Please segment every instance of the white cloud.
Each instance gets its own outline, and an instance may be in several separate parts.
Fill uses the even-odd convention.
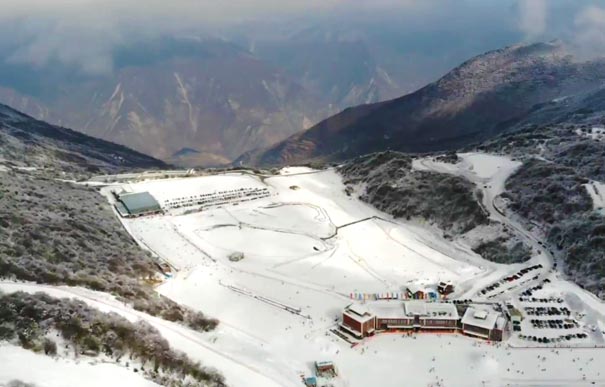
[[[431,3],[436,0],[415,1],[411,0],[1,0],[0,23],[13,22],[24,43],[14,52],[7,56],[7,60],[14,63],[27,63],[42,67],[54,59],[67,64],[76,65],[86,73],[104,74],[112,71],[112,49],[116,45],[133,38],[150,37],[168,34],[200,35],[205,31],[212,31],[216,28],[256,19],[279,19],[295,14],[319,15],[337,10],[358,7],[397,7]]]
[[[574,42],[577,47],[580,56],[584,58],[602,57],[605,56],[605,8],[601,8],[596,6],[590,6],[580,11],[577,15],[574,23],[576,28]]]
[[[89,74],[107,74],[113,70],[112,55],[113,47],[123,41],[122,35],[116,25],[109,23],[103,18],[92,18],[88,16],[80,16],[77,20],[59,19],[48,22],[41,25],[34,20],[25,20],[22,26],[26,31],[26,43],[17,48],[6,60],[12,63],[27,63],[40,67],[44,66],[51,60],[56,60],[62,63],[74,66]]]
[[[89,14],[97,12],[105,13],[110,12],[117,16],[122,15],[143,16],[147,15],[164,16],[171,18],[178,16],[208,21],[217,20],[224,21],[256,16],[268,12],[277,13],[321,10],[347,3],[347,0],[192,0],[48,0],[2,0],[2,15],[10,17],[40,15],[75,15],[84,13]]]
[[[524,34],[526,40],[533,40],[543,35],[547,29],[547,18],[548,12],[546,0],[519,0],[519,28]]]
[[[577,16],[574,26],[573,20],[576,10],[587,5],[573,0],[560,0],[575,7],[573,12],[558,12],[556,6],[545,0],[0,0],[0,44],[7,41],[18,47],[9,53],[3,52],[5,61],[43,66],[55,60],[76,66],[86,73],[105,74],[113,71],[112,52],[117,45],[143,38],[167,35],[200,36],[210,32],[220,35],[223,28],[250,20],[296,22],[290,16],[306,15],[311,17],[324,16],[363,22],[370,18],[378,21],[383,15],[403,14],[409,19],[399,27],[409,29],[410,35],[432,21],[437,30],[464,28],[489,14],[495,22],[515,26],[520,29],[527,40],[539,40],[560,23],[554,21],[557,15],[565,13],[567,27],[577,28],[578,45],[602,44],[603,31],[601,8],[590,7]],[[516,3],[518,14],[517,21],[511,12]]]

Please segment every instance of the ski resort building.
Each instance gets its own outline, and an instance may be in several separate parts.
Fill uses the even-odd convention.
[[[358,338],[362,338],[371,335],[376,331],[385,331],[406,329],[415,330],[456,330],[460,319],[455,305],[447,303],[435,303],[420,301],[407,301],[405,302],[375,302],[366,307],[357,304],[353,304],[346,308],[343,314],[342,328]]]
[[[469,306],[461,319],[457,305],[443,302],[430,302],[418,300],[400,302],[392,301],[377,301],[365,305],[353,304],[348,306],[343,312],[343,317],[340,325],[341,329],[359,339],[369,336],[375,333],[404,330],[417,331],[447,331],[454,332],[460,330],[466,334],[491,340],[501,341],[506,324],[506,320],[499,312],[477,309]]]
[[[465,334],[495,341],[501,341],[503,338],[503,334],[506,324],[506,319],[501,314],[491,310],[482,309],[474,307],[468,307],[461,321],[462,332]]]
[[[373,305],[372,309],[375,310],[377,323],[376,324],[377,330],[384,331],[402,329],[413,329],[417,330],[424,329],[446,329],[444,330],[456,329],[459,318],[455,305],[446,303],[435,303],[420,301],[407,301],[402,303]]]
[[[117,200],[115,207],[116,209],[122,217],[137,217],[162,213],[162,208],[153,196],[147,192],[141,192],[137,193],[132,193],[114,194]]]

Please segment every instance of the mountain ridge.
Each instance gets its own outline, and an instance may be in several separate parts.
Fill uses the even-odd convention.
[[[604,60],[577,62],[562,42],[554,42],[512,46],[488,52],[468,60],[438,80],[414,92],[392,100],[348,109],[323,121],[303,133],[297,134],[267,149],[253,151],[243,155],[237,160],[236,164],[267,165],[277,165],[302,163],[316,160],[327,161],[339,161],[366,153],[389,150],[417,153],[455,149],[476,141],[484,140],[506,129],[508,123],[529,113],[533,106],[567,95],[585,91],[596,87],[605,80],[605,75],[599,70]]]
[[[78,131],[49,124],[43,121],[37,120],[6,105],[0,104],[0,159],[18,165],[26,167],[50,168],[58,172],[87,172],[112,171],[135,168],[164,168],[169,166],[162,161],[133,150],[125,146],[89,136]]]

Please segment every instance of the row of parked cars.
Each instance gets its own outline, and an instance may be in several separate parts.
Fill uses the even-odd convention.
[[[527,267],[520,270],[515,274],[503,278],[497,282],[487,286],[478,292],[482,295],[486,295],[485,294],[494,290],[500,287],[501,285],[509,283],[520,280],[524,276],[533,271],[543,268],[543,264],[539,264]],[[531,279],[536,281],[538,278],[538,274]]]
[[[577,333],[573,334],[563,335],[556,337],[543,337],[520,335],[519,336],[520,339],[536,342],[543,343],[553,343],[565,341],[569,341],[573,339],[585,339],[589,336],[584,333]]]
[[[504,278],[504,281],[510,282],[515,281],[526,275],[529,272],[543,268],[543,264],[538,264],[520,270],[520,271],[513,275]]]
[[[560,304],[564,302],[563,298],[558,297],[540,298],[522,296],[518,298],[520,302],[535,303],[556,303]]]
[[[541,284],[537,285],[527,289],[523,292],[522,291],[521,295],[527,297],[531,297],[535,291],[537,291],[543,289],[543,285],[546,283],[550,283],[551,281],[547,278],[543,280]]]
[[[524,307],[524,310],[527,315],[534,316],[571,316],[571,311],[566,307]]]
[[[571,320],[553,319],[549,320],[531,319],[530,322],[534,328],[539,329],[569,329],[578,328],[579,324],[575,321]]]

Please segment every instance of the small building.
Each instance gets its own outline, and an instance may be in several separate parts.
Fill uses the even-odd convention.
[[[147,192],[140,192],[138,193],[132,193],[120,194],[118,197],[118,203],[116,203],[116,208],[120,215],[127,217],[136,217],[155,214],[162,213],[162,208],[153,196]]]
[[[376,327],[376,322],[375,315],[359,304],[351,304],[344,310],[342,323],[340,324],[341,328],[358,338],[362,338],[374,334]]]
[[[336,377],[337,373],[336,368],[333,362],[329,361],[316,361],[315,364],[316,372],[317,376],[322,377]]]
[[[425,289],[425,295],[426,299],[433,301],[435,301],[439,299],[439,295],[437,291],[434,289],[429,288]]]
[[[440,294],[446,296],[454,292],[454,287],[452,283],[448,282],[440,282],[437,289],[439,293]]]
[[[407,294],[410,299],[425,299],[426,295],[425,293],[425,289],[417,285],[413,284],[407,287]]]
[[[506,319],[504,319],[500,313],[495,311],[476,307],[468,307],[461,321],[462,330],[464,334],[470,335],[496,341],[501,341],[503,336],[503,331],[506,324]]]

